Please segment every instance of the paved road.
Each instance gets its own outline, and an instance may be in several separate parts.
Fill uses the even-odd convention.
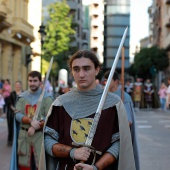
[[[170,168],[169,164],[170,162],[170,111],[165,113],[158,110],[146,111],[148,110],[140,110],[140,111],[136,113],[136,122],[138,133],[139,146],[140,150],[141,170],[169,170]],[[0,122],[0,170],[8,170],[9,168],[10,157],[11,151],[11,147],[7,147],[6,143],[7,139],[7,134],[6,119],[4,122]]]
[[[170,168],[170,164],[169,166],[170,160],[170,111],[168,112],[160,112],[159,110],[155,110],[149,111],[144,110],[137,113],[136,114],[136,119],[138,134],[139,146],[140,150],[141,170],[169,170]]]
[[[9,166],[11,151],[12,148],[7,146],[7,125],[6,120],[5,118],[4,122],[0,122],[0,170],[9,170]]]

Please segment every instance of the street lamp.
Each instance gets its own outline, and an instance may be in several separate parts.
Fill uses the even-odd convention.
[[[43,22],[39,28],[38,32],[40,33],[41,39],[41,74],[42,72],[42,65],[43,51],[42,53],[43,49],[43,46],[45,38],[46,33],[45,32],[45,26],[43,24]]]

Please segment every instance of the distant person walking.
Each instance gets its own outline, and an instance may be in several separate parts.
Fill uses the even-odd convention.
[[[165,112],[166,108],[165,105],[166,107],[166,95],[167,87],[164,82],[162,82],[158,92],[159,98],[160,100],[161,110],[164,110]]]
[[[169,110],[170,106],[170,77],[168,80],[168,87],[166,93],[167,94],[166,99],[166,108],[168,108]]]

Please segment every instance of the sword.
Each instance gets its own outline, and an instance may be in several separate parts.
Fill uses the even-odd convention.
[[[119,46],[116,56],[111,69],[107,82],[105,87],[101,98],[96,112],[94,118],[89,132],[85,142],[85,146],[90,147],[92,143],[97,127],[101,114],[102,109],[108,92],[111,81],[113,77],[113,75],[115,71],[116,67],[121,51],[122,48],[124,43],[128,28],[128,26],[125,30]]]
[[[43,98],[44,96],[46,84],[49,77],[50,72],[52,67],[53,61],[53,56],[50,61],[50,63],[47,73],[45,77],[44,86],[43,86],[41,94],[38,101],[34,116],[33,115],[33,120],[38,120],[38,118],[40,111],[42,103]],[[28,135],[31,136],[35,133],[35,129],[31,126],[28,130]]]
[[[50,72],[52,67],[53,61],[53,56],[50,61],[50,63],[47,73],[45,77],[44,85],[40,96],[38,101],[35,113],[33,117],[34,120],[37,120],[38,118],[39,113],[41,108],[42,101],[44,96],[46,84],[49,77]]]
[[[92,163],[92,165],[94,165],[96,156],[96,153],[101,155],[102,153],[100,151],[96,151],[91,145],[96,131],[97,127],[101,114],[104,103],[107,95],[112,78],[115,71],[118,60],[124,43],[128,28],[129,27],[126,27],[117,52],[116,56],[111,69],[107,82],[105,87],[101,98],[97,109],[95,115],[89,132],[85,142],[83,145],[80,145],[74,142],[72,142],[73,145],[78,147],[83,146],[87,147],[91,149],[94,156]],[[82,167],[78,167],[77,170],[82,170]],[[85,162],[83,161],[79,161],[83,163]]]

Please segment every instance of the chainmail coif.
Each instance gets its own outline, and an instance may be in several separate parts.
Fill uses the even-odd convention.
[[[63,106],[67,112],[73,119],[82,118],[86,117],[95,113],[99,104],[103,91],[103,89],[98,85],[93,89],[87,92],[83,92],[77,89],[74,89],[58,97],[56,100],[60,100],[59,101]],[[120,98],[116,95],[112,93],[109,92],[107,95],[103,108],[103,110],[113,106],[120,101]],[[54,104],[55,106],[55,101]]]

